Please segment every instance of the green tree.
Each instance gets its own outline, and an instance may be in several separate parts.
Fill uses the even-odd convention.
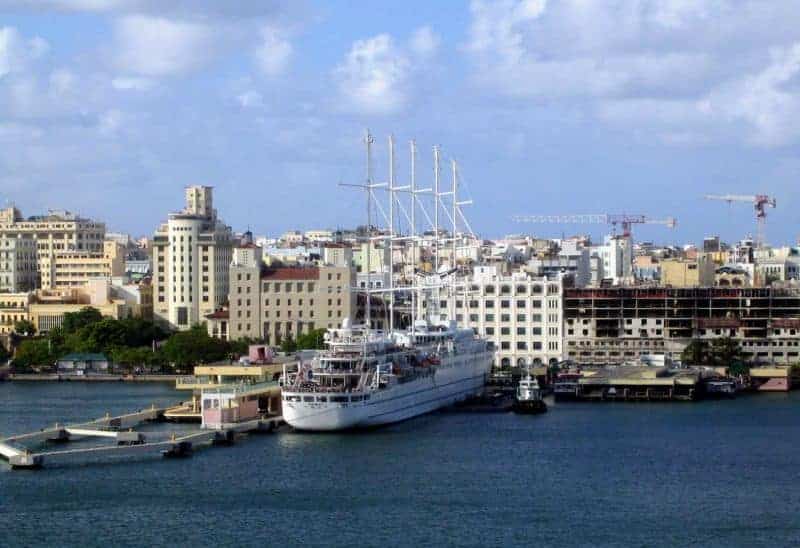
[[[17,334],[27,336],[33,336],[36,332],[36,328],[32,322],[25,319],[15,321],[14,326],[14,330]]]
[[[699,339],[693,339],[684,349],[681,354],[681,359],[682,363],[690,365],[696,365],[707,364],[709,361],[709,352],[708,343]]]
[[[308,333],[299,335],[296,341],[296,349],[320,349],[324,348],[324,336],[327,330],[323,329],[315,329]]]
[[[724,338],[714,339],[711,345],[710,354],[710,360],[713,365],[728,367],[734,364],[734,362],[742,362],[742,353],[739,342],[729,337]]]
[[[45,339],[26,339],[20,343],[17,349],[13,360],[13,364],[16,369],[26,370],[33,366],[49,365],[53,364],[56,358],[51,354],[48,341]]]
[[[286,353],[290,353],[295,352],[298,348],[297,342],[293,338],[289,336],[280,341],[280,350]]]
[[[82,309],[78,312],[70,313],[65,313],[62,324],[62,329],[65,334],[73,333],[86,326],[100,321],[104,318],[98,309],[88,306]]]
[[[11,356],[11,355],[4,345],[0,344],[0,364],[6,363]]]
[[[176,332],[167,339],[162,348],[164,358],[178,370],[187,371],[193,366],[199,363],[210,362],[222,360],[228,356],[230,348],[226,342],[209,336],[206,327],[201,324],[197,324],[188,330]]]

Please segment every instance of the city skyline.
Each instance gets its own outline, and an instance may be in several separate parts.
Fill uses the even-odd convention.
[[[704,236],[718,234],[730,243],[756,231],[750,207],[703,201],[704,193],[768,194],[777,197],[777,208],[768,212],[766,240],[774,245],[793,244],[797,238],[793,183],[800,170],[794,154],[800,134],[800,101],[793,92],[800,69],[800,31],[793,24],[800,11],[788,3],[722,2],[706,5],[678,1],[622,3],[599,10],[580,3],[541,1],[427,5],[410,10],[374,5],[295,3],[172,3],[169,9],[144,0],[87,2],[53,1],[0,1],[0,167],[0,200],[14,202],[26,216],[61,207],[107,222],[109,229],[150,236],[167,211],[180,209],[180,190],[191,184],[214,185],[220,215],[235,229],[275,235],[289,229],[332,228],[359,225],[361,196],[337,188],[337,182],[363,179],[362,131],[368,126],[376,137],[376,178],[385,174],[386,139],[391,131],[397,136],[399,179],[408,176],[406,141],[416,137],[419,147],[419,179],[430,179],[430,147],[441,143],[445,158],[458,158],[467,193],[476,201],[468,214],[477,234],[489,238],[522,231],[544,237],[588,233],[597,238],[608,230],[602,225],[518,225],[510,220],[514,214],[639,213],[658,218],[677,217],[677,228],[637,227],[636,239],[668,243],[700,243]]]

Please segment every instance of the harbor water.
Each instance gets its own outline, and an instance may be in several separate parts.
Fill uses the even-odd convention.
[[[800,393],[755,395],[727,401],[688,403],[557,403],[544,415],[438,413],[366,433],[308,435],[295,433],[252,436],[229,448],[208,448],[185,460],[164,460],[156,456],[45,464],[43,471],[11,471],[5,463],[0,463],[0,546],[214,545],[227,546],[449,546],[797,546],[800,542]],[[0,383],[0,434],[9,435],[49,426],[58,421],[76,421],[178,401],[182,396],[165,383]]]

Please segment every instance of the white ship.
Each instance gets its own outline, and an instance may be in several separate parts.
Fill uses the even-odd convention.
[[[394,258],[394,241],[410,241],[412,257],[416,257],[416,209],[420,208],[433,225],[434,243],[434,275],[420,276],[413,267],[412,282],[407,286],[394,287],[394,275],[388,275],[388,288],[373,289],[368,276],[365,290],[366,298],[364,325],[353,326],[346,320],[339,329],[329,329],[325,336],[326,349],[292,375],[284,371],[282,393],[283,419],[297,430],[330,431],[380,426],[422,415],[482,393],[492,365],[493,349],[487,340],[479,337],[470,329],[458,329],[455,322],[438,315],[440,291],[445,283],[450,283],[450,298],[455,298],[459,269],[457,264],[439,265],[439,214],[442,209],[452,223],[450,258],[456,257],[457,220],[463,217],[457,197],[457,175],[454,161],[452,190],[439,192],[439,148],[434,147],[434,186],[428,189],[417,189],[414,174],[415,144],[411,143],[411,185],[399,187],[394,182],[394,143],[390,137],[389,182],[376,184],[372,182],[370,152],[372,137],[367,133],[367,180],[365,185],[350,185],[365,189],[367,194],[367,227],[372,227],[371,208],[376,188],[388,191],[389,206],[377,209],[383,213],[388,210],[387,229],[377,238],[367,229],[366,242],[383,238],[390,249],[389,257]],[[411,325],[403,329],[394,329],[394,300],[397,292],[411,297]],[[376,292],[386,311],[388,328],[385,332],[375,329],[370,315],[371,303]],[[396,231],[395,208],[405,213],[409,233],[399,235]],[[422,193],[432,200],[434,209],[431,216],[419,198]],[[402,193],[411,200],[404,208],[397,194]],[[366,272],[371,273],[370,253],[366,253]],[[427,319],[418,319],[423,309]],[[392,263],[389,272],[397,271]]]
[[[361,327],[349,327],[346,322],[341,329],[329,330],[326,339],[328,349],[316,358],[312,365],[302,368],[283,389],[283,418],[290,425],[299,430],[326,431],[379,426],[400,421],[430,412],[481,393],[491,368],[493,352],[485,340],[476,337],[471,329],[457,329],[451,324],[435,324],[418,320],[412,329],[381,334]]]

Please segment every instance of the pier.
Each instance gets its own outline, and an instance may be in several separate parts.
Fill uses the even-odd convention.
[[[183,457],[191,455],[195,448],[202,445],[231,445],[238,434],[253,432],[271,432],[284,423],[281,416],[264,416],[245,421],[220,425],[214,429],[202,429],[180,435],[173,434],[166,439],[148,440],[145,432],[135,431],[136,427],[144,423],[164,420],[164,414],[170,408],[152,408],[113,417],[109,415],[84,423],[72,425],[59,425],[41,430],[0,439],[0,456],[9,462],[12,469],[41,469],[45,462],[62,457],[87,456],[101,454],[127,455],[161,450],[163,457]],[[93,438],[116,441],[113,445],[56,449],[46,444],[63,443],[85,438]]]

